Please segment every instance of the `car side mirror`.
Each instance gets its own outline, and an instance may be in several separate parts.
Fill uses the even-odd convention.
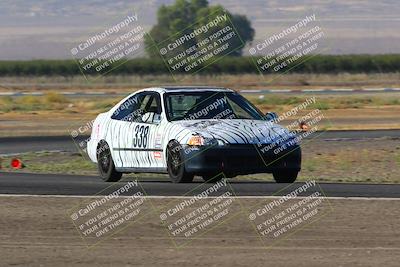
[[[162,118],[161,114],[156,113],[154,116],[153,121],[153,123],[158,124],[161,122]]]
[[[267,121],[277,121],[279,117],[278,116],[276,112],[267,112],[265,117]]]

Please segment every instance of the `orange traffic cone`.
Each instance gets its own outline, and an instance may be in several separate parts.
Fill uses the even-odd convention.
[[[11,168],[16,169],[20,169],[24,167],[24,166],[21,160],[17,158],[13,158],[12,160],[11,158]]]

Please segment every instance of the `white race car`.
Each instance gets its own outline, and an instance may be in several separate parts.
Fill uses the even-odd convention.
[[[202,176],[205,181],[216,181],[222,178],[255,173],[272,173],[276,182],[294,182],[301,167],[301,151],[295,134],[274,122],[276,113],[262,114],[256,107],[238,93],[230,89],[211,87],[165,87],[161,88],[149,88],[138,91],[125,98],[107,112],[99,114],[94,122],[90,139],[87,146],[88,155],[93,162],[97,163],[100,175],[104,181],[118,181],[124,173],[168,173],[173,182],[191,182],[195,175]]]

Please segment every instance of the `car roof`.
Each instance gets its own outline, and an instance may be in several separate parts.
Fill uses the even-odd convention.
[[[216,91],[229,92],[233,92],[233,90],[226,88],[222,87],[210,86],[161,86],[163,87],[158,87],[146,88],[139,91],[155,91],[160,93],[171,92],[181,92],[200,91]]]

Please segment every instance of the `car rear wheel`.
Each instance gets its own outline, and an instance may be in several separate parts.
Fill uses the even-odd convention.
[[[274,172],[273,175],[274,178],[277,183],[292,183],[296,180],[298,175],[298,171],[281,171],[279,172]]]
[[[181,145],[176,141],[172,141],[168,144],[167,149],[167,165],[168,173],[171,179],[174,183],[183,183],[192,182],[194,175],[190,173],[186,172],[185,168],[183,150]]]
[[[97,155],[98,169],[100,176],[101,177],[103,181],[110,182],[115,182],[120,180],[122,176],[122,173],[115,170],[115,166],[111,155],[110,149],[107,143],[105,142],[101,142],[98,147],[97,150]]]

